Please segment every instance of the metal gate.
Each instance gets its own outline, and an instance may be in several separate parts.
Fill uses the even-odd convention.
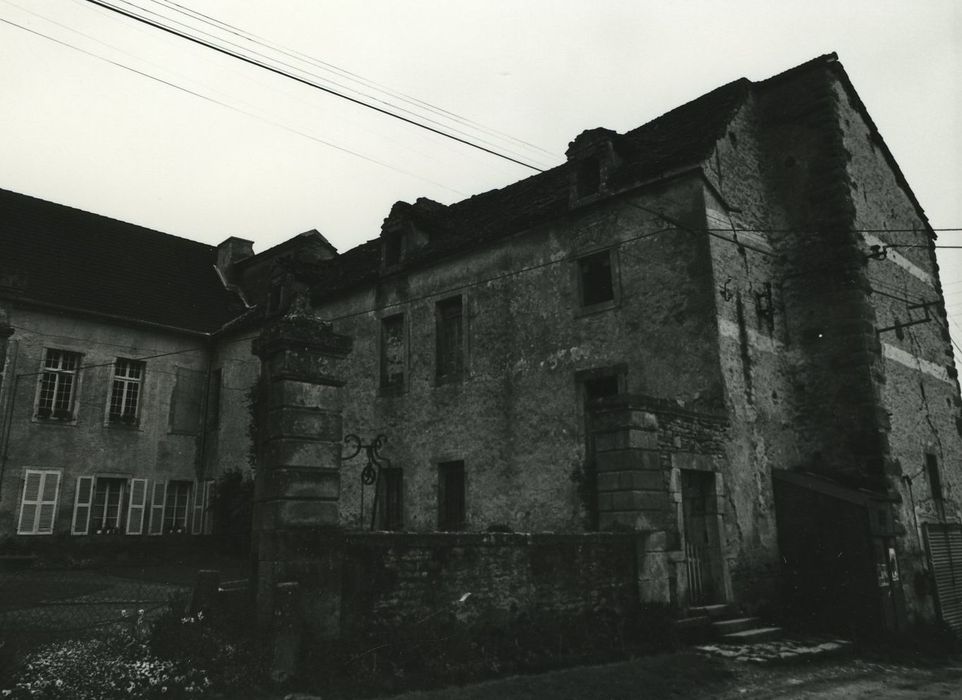
[[[947,525],[925,524],[925,537],[931,569],[933,575],[938,612],[943,622],[957,632],[962,633],[962,525]]]

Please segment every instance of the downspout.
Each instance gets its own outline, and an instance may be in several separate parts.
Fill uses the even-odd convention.
[[[7,403],[4,414],[4,419],[2,423],[3,433],[3,448],[2,457],[0,457],[0,497],[2,497],[5,470],[8,460],[9,452],[10,436],[13,420],[13,414],[16,403],[16,395],[19,384],[20,377],[16,372],[16,368],[19,351],[19,342],[16,346],[17,350],[11,357],[8,347],[8,365],[10,376],[13,380],[7,396]]]

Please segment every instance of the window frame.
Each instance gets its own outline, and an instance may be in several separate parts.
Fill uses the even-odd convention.
[[[450,532],[466,531],[467,519],[467,470],[463,459],[457,460],[446,460],[437,462],[438,496],[438,518],[437,523],[439,531]],[[455,509],[449,507],[451,490],[450,477],[451,472],[460,472],[460,481],[459,516],[456,523],[449,520],[450,511]]]
[[[404,311],[382,315],[378,320],[378,390],[380,396],[395,396],[407,392],[410,370],[410,354],[407,315]],[[387,380],[388,351],[387,340],[387,325],[399,319],[400,323],[400,345],[402,372],[400,382],[390,384]]]
[[[458,294],[438,300],[435,304],[435,360],[434,364],[435,385],[460,383],[467,377],[468,357],[467,310],[467,302],[465,294]],[[445,325],[452,317],[446,316],[446,307],[452,307],[457,302],[459,312],[457,317],[459,325],[457,336],[458,341],[455,362],[442,362],[442,351],[444,347],[442,338],[446,338]],[[454,365],[453,369],[445,367],[449,364]]]
[[[574,279],[573,284],[577,294],[575,316],[582,316],[617,308],[621,302],[621,287],[619,258],[617,245],[611,245],[580,251],[572,257],[572,275]],[[606,253],[608,254],[612,298],[589,304],[585,303],[585,289],[583,267],[585,260]]]
[[[170,479],[165,482],[165,494],[163,510],[162,534],[190,534],[192,509],[191,505],[195,486],[195,482],[191,480],[175,479]],[[186,487],[183,499],[183,515],[179,523],[177,510],[181,508],[180,495],[176,492],[181,487]],[[175,502],[171,503],[172,488]]]
[[[121,427],[136,428],[140,426],[144,401],[146,381],[146,362],[132,358],[118,357],[114,360],[112,376],[107,394],[106,425],[113,427]],[[118,375],[118,363],[128,363],[129,368],[139,367],[139,377],[122,376]],[[122,384],[121,409],[119,414],[113,411],[115,393],[117,389],[118,383]],[[137,387],[132,413],[126,410],[128,391],[132,385]]]
[[[32,421],[52,425],[76,425],[79,412],[79,399],[81,388],[84,353],[70,348],[44,346],[40,361],[33,410]],[[69,399],[69,416],[56,415],[65,411],[55,409],[56,399],[56,394],[63,376],[71,376],[71,387]],[[51,368],[47,366],[49,352],[61,353],[61,366],[64,355],[72,355],[76,357],[76,364],[73,369]],[[53,391],[54,397],[49,408],[40,406],[43,400],[45,379],[49,373],[57,378]],[[41,415],[41,411],[47,411],[47,415]]]
[[[16,534],[29,536],[38,535],[53,535],[56,529],[57,517],[59,513],[60,496],[63,471],[58,469],[47,469],[27,467],[23,469],[22,484],[18,500],[19,506],[17,518]],[[26,497],[29,480],[31,474],[40,475],[36,499],[31,499],[28,504]],[[42,509],[44,505],[52,506],[53,510],[50,520],[49,529],[41,530],[39,527],[41,519]],[[53,499],[43,499],[47,479],[52,475],[56,478],[56,482]],[[29,505],[36,506],[30,529],[24,529],[24,508]]]

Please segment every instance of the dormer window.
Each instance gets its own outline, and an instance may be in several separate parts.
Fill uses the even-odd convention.
[[[569,198],[572,206],[578,206],[596,201],[610,189],[609,179],[622,163],[619,151],[620,136],[615,132],[601,127],[583,132],[570,143],[565,155],[569,164]]]
[[[403,250],[403,232],[398,231],[383,235],[383,248],[382,252],[383,258],[383,263],[385,267],[393,267],[400,264]]]
[[[597,158],[588,158],[578,164],[576,175],[576,188],[578,197],[584,197],[595,194],[599,191],[601,184],[601,178],[600,163]]]

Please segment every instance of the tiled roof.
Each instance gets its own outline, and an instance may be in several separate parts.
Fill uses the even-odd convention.
[[[236,300],[223,288],[213,267],[217,255],[214,247],[32,197],[0,189],[0,273],[23,273],[25,286],[19,295],[25,300],[93,313],[139,320],[191,331],[210,332],[218,328],[237,312],[230,307]]]
[[[401,209],[432,235],[429,243],[408,258],[407,266],[462,251],[474,245],[522,231],[541,223],[565,216],[569,209],[569,165],[563,164],[500,189],[483,193],[445,207],[425,199]],[[712,91],[616,138],[616,147],[625,164],[617,171],[612,184],[617,187],[658,177],[680,167],[698,164],[708,155],[729,122],[732,115],[749,93],[752,83],[746,79],[740,79]],[[374,281],[379,275],[380,251],[379,240],[375,238],[321,265],[313,284],[313,297],[317,301]]]

